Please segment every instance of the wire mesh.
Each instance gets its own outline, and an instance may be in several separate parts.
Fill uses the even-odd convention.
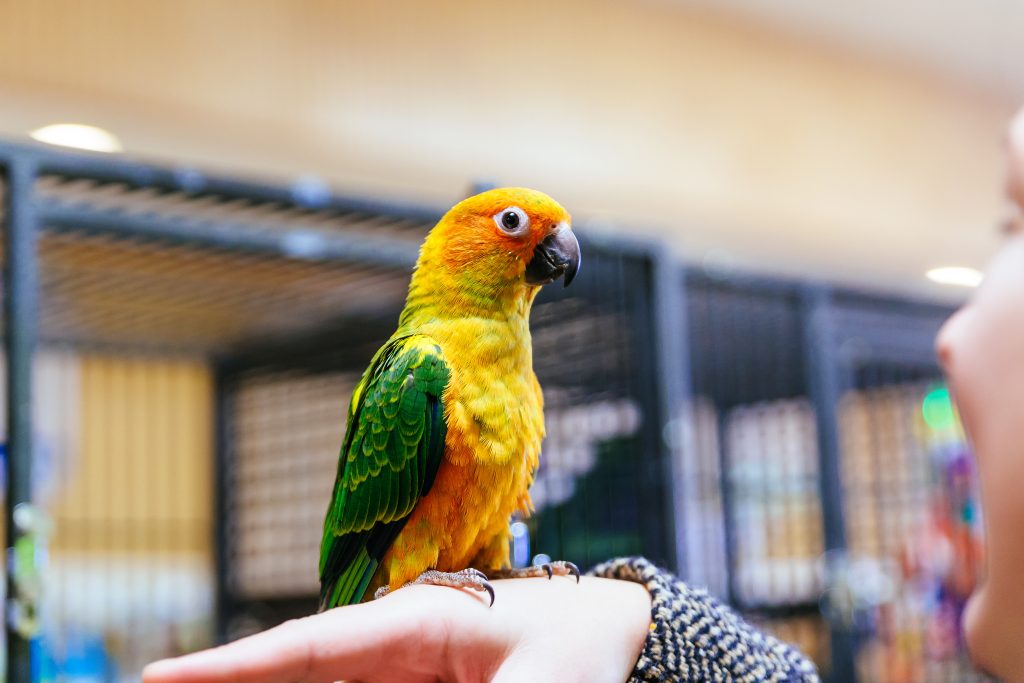
[[[803,648],[825,672],[829,669],[827,627],[817,608],[823,582],[818,566],[824,548],[814,408],[807,396],[801,290],[784,283],[754,282],[693,271],[688,274],[686,285],[693,385],[692,428],[699,448],[689,467],[700,482],[694,494],[706,503],[699,532],[709,553],[691,553],[690,576],[711,578],[708,587],[742,609],[758,623]]]
[[[222,353],[254,338],[295,337],[343,315],[370,315],[380,307],[403,301],[408,276],[400,269],[371,263],[343,263],[304,257],[303,243],[312,249],[328,235],[367,232],[378,238],[385,233],[408,244],[410,257],[428,225],[402,218],[319,212],[243,198],[162,191],[88,179],[73,179],[51,175],[40,178],[35,187],[40,205],[70,207],[70,218],[57,228],[46,222],[40,244],[42,308],[41,335],[43,340],[200,354]],[[249,252],[136,234],[103,231],[103,221],[113,217],[146,225],[149,221],[174,220],[213,234],[235,234],[241,240],[255,240],[267,233],[286,234],[296,258],[253,250]]]
[[[424,230],[424,220],[343,210],[327,199],[317,211],[267,199],[146,185],[161,171],[132,168],[143,183],[122,182],[119,162],[88,161],[81,177],[46,175],[37,181],[30,196],[0,198],[32,204],[37,210],[41,344],[34,371],[35,433],[33,498],[48,514],[46,553],[38,558],[45,588],[41,609],[41,635],[33,649],[33,666],[43,680],[72,676],[94,680],[135,680],[145,662],[213,643],[217,603],[214,476],[215,424],[214,360],[240,349],[256,350],[259,344],[308,337],[356,316],[372,331],[381,310],[391,310],[402,301],[408,275],[395,263],[410,263]],[[366,236],[369,243],[386,234],[395,253],[385,259],[339,259],[334,235]],[[38,160],[33,150],[3,148],[0,161],[23,155]],[[151,225],[185,227],[181,234],[148,230]],[[46,165],[79,157],[42,155]],[[282,236],[281,242],[259,241],[266,233]],[[254,586],[267,577],[246,577]],[[241,533],[251,541],[252,528]]]
[[[921,381],[921,369],[883,365],[862,367],[857,374],[858,389],[847,394],[842,420],[847,525],[851,554],[861,562],[862,591],[873,608],[867,615],[870,632],[859,652],[857,662],[861,680],[882,683],[901,680],[928,681],[961,681],[988,680],[973,670],[966,657],[960,624],[966,601],[981,575],[981,535],[976,474],[946,390],[935,375],[931,381]]]
[[[547,432],[533,493],[536,513],[529,522],[530,536],[520,536],[516,553],[526,563],[539,554],[570,560],[585,566],[618,554],[643,553],[663,562],[668,553],[666,545],[664,478],[657,475],[661,464],[655,399],[651,396],[649,260],[588,246],[584,238],[587,266],[568,291],[543,290],[532,312],[534,366],[544,390]],[[230,605],[225,631],[232,636],[259,629],[314,608],[320,523],[331,492],[349,393],[375,349],[393,330],[384,325],[364,344],[349,349],[339,348],[336,336],[298,356],[285,346],[253,358],[229,359],[222,376],[229,433],[224,472],[228,478],[226,602]]]
[[[868,682],[983,680],[968,664],[958,626],[963,606],[979,575],[980,541],[975,475],[961,432],[932,354],[933,337],[948,309],[838,291],[830,299],[832,328],[818,338],[836,346],[836,367],[823,368],[839,377],[840,398],[834,419],[840,439],[838,453],[822,455],[816,432],[820,407],[811,396],[812,373],[824,370],[809,362],[806,346],[816,298],[801,285],[692,273],[687,286],[694,384],[690,420],[698,455],[689,466],[702,483],[698,498],[705,500],[704,548],[725,547],[725,561],[712,551],[690,569],[694,576],[714,576],[722,564],[729,581],[710,584],[758,623],[796,644],[813,656],[826,676]],[[826,553],[823,523],[829,502],[821,497],[822,458],[838,457],[843,491],[840,513],[845,531],[845,550]],[[856,672],[833,672],[830,661],[837,643],[851,642]],[[715,531],[716,486],[720,486],[723,525]],[[855,633],[852,641],[829,641],[835,628]]]

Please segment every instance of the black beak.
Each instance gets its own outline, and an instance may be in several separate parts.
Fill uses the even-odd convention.
[[[580,266],[581,256],[578,241],[570,228],[561,225],[537,245],[525,272],[525,281],[531,285],[546,285],[564,275],[564,286],[568,286],[576,276]]]

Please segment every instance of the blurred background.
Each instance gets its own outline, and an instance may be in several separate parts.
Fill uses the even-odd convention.
[[[349,394],[374,350],[393,331],[419,241],[443,210],[472,191],[495,184],[536,186],[573,212],[586,263],[571,290],[544,291],[533,311],[535,366],[545,390],[548,434],[534,496],[538,513],[514,524],[516,562],[552,556],[587,565],[615,555],[644,554],[729,602],[766,628],[803,647],[832,682],[980,681],[966,661],[957,621],[983,560],[973,464],[932,352],[932,335],[978,281],[1001,218],[1002,131],[1024,92],[1024,3],[1009,0],[820,3],[807,0],[568,0],[558,3],[267,1],[168,2],[0,0],[0,191],[4,216],[7,517],[21,537],[13,554],[9,671],[24,671],[27,635],[36,680],[133,681],[145,662],[242,635],[315,609],[317,550]]]

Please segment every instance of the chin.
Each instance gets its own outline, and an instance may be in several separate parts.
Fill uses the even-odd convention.
[[[984,641],[980,632],[979,609],[981,598],[981,588],[979,587],[970,597],[963,615],[961,624],[969,657],[976,667],[987,670],[989,668],[984,665],[983,649]]]
[[[962,625],[968,654],[975,667],[984,673],[1007,683],[1024,683],[1024,655],[1013,645],[1009,651],[1005,650],[1006,644],[1006,634],[998,632],[1005,627],[992,624],[990,610],[986,604],[984,583],[971,596],[964,612]]]

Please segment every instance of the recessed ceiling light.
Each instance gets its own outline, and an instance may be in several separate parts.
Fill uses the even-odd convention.
[[[30,136],[35,140],[49,144],[91,151],[107,153],[122,152],[123,148],[118,138],[106,130],[90,125],[67,123],[60,123],[45,126],[31,131]]]
[[[983,274],[979,271],[973,268],[957,266],[947,266],[934,268],[926,272],[926,277],[931,281],[942,284],[966,287],[975,287],[979,286],[983,278]]]

